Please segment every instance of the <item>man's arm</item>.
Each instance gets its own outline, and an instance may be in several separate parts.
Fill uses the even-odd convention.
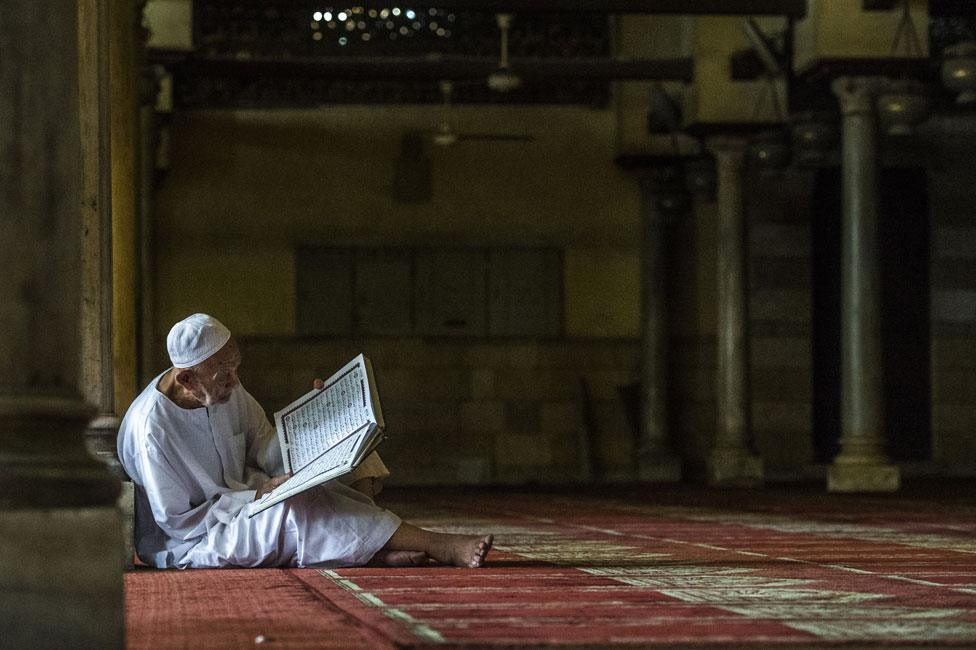
[[[145,490],[155,521],[165,534],[173,539],[190,540],[205,535],[210,528],[218,523],[229,523],[247,503],[254,500],[256,491],[252,490],[229,490],[214,495],[210,500],[194,505],[184,479],[151,436],[146,442],[143,451],[138,458]]]
[[[246,425],[247,445],[245,460],[245,481],[252,487],[262,486],[271,477],[284,475],[284,469],[281,451],[276,432],[270,423],[263,409],[253,397],[241,386],[244,396]]]
[[[261,498],[265,494],[270,492],[289,479],[291,475],[281,475],[266,480],[257,490],[254,499],[257,500]]]

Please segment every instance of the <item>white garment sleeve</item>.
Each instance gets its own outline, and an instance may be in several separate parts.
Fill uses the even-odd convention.
[[[338,479],[341,483],[351,486],[362,479],[373,478],[373,497],[382,490],[384,479],[390,476],[390,472],[375,450],[369,455],[367,456],[357,468],[350,473],[343,476]]]
[[[190,494],[178,471],[174,468],[151,436],[146,442],[145,453],[138,456],[146,494],[155,520],[160,529],[170,538],[187,541],[206,535],[209,529],[218,523],[230,523],[243,507],[255,499],[255,490],[227,490],[219,493],[209,500],[196,505],[192,504]]]

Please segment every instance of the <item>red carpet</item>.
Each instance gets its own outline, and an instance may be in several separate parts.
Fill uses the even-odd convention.
[[[877,646],[908,645],[976,647],[976,509],[965,500],[829,497],[808,492],[655,490],[654,498],[623,493],[611,499],[550,494],[403,492],[391,507],[418,523],[443,530],[496,533],[496,548],[486,569],[470,570],[436,567],[420,569],[246,570],[179,572],[138,571],[126,575],[130,647],[252,647],[257,637],[268,647],[555,646],[673,645],[688,646]]]

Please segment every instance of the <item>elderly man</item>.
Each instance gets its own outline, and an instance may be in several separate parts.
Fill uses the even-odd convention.
[[[135,487],[135,543],[139,559],[155,567],[294,566],[353,566],[372,562],[399,565],[419,565],[434,561],[458,566],[481,567],[491,546],[492,535],[472,536],[438,533],[415,527],[373,503],[373,481],[387,474],[378,457],[368,459],[350,479],[357,490],[336,480],[302,493],[249,518],[244,507],[286,479],[276,435],[259,403],[238,383],[237,370],[242,358],[230,331],[211,315],[195,314],[174,325],[166,340],[172,367],[152,380],[130,407],[123,420],[118,439],[119,456]]]

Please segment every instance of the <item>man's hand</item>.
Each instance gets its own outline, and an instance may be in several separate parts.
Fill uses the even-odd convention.
[[[274,477],[267,480],[257,491],[255,496],[255,500],[259,499],[266,493],[270,492],[283,483],[291,476],[286,474],[280,476]]]
[[[317,378],[313,380],[313,385],[314,389],[319,390],[321,390],[324,386],[324,381],[321,379]]]
[[[376,483],[372,477],[366,477],[354,482],[349,486],[358,491],[371,498],[375,498],[377,492],[376,487]]]

